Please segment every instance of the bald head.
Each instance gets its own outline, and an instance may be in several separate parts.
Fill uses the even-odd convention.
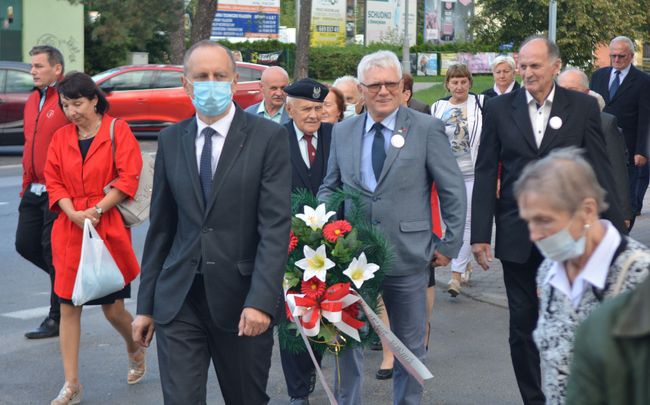
[[[557,81],[558,85],[564,88],[584,93],[589,93],[589,82],[588,78],[585,73],[578,69],[567,69],[560,74]]]
[[[288,85],[289,79],[288,73],[282,68],[278,66],[272,66],[263,71],[260,84],[264,99],[263,101],[267,112],[271,115],[275,114],[284,104],[286,99],[286,95],[284,92],[284,88]]]

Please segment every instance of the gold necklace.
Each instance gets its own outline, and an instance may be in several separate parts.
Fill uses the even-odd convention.
[[[80,127],[77,127],[79,135],[80,135],[82,139],[86,139],[96,134],[99,129],[101,125],[101,118],[93,130],[86,132],[82,131]]]

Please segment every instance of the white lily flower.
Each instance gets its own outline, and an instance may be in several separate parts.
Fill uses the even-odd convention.
[[[307,205],[304,206],[304,213],[294,215],[298,218],[304,221],[306,225],[310,227],[314,231],[322,228],[326,224],[328,220],[331,216],[335,215],[335,212],[333,211],[326,212],[325,204],[320,204],[315,210]]]
[[[327,258],[325,245],[322,245],[315,251],[305,244],[303,252],[305,257],[294,264],[304,270],[303,276],[303,280],[306,281],[315,276],[324,283],[326,280],[326,274],[327,270],[335,266],[334,262]]]
[[[357,289],[361,288],[364,281],[368,280],[374,277],[374,273],[381,268],[376,264],[372,263],[368,263],[366,258],[365,253],[362,252],[358,259],[354,258],[348,267],[343,273],[351,279]]]

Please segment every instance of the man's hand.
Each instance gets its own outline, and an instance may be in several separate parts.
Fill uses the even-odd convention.
[[[132,323],[132,337],[135,342],[139,344],[143,347],[148,347],[152,339],[154,332],[154,322],[152,317],[147,315],[137,315]]]
[[[254,308],[248,307],[243,309],[240,319],[238,336],[256,336],[263,333],[268,329],[271,320],[270,316],[263,312]]]
[[[635,154],[634,157],[634,163],[637,167],[645,165],[648,161],[648,160],[645,156],[637,154]]]
[[[450,263],[451,259],[437,251],[435,251],[433,257],[432,263],[432,267],[444,267],[448,265]]]
[[[485,270],[489,270],[489,263],[492,263],[493,257],[491,249],[491,245],[488,243],[476,243],[472,245],[472,251],[476,260],[481,267]]]

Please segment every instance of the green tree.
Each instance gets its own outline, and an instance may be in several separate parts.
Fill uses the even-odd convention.
[[[617,35],[625,35],[635,39],[641,39],[647,35],[647,11],[650,6],[650,0],[559,0],[557,10],[557,43],[561,51],[563,62],[579,67],[591,69],[593,59],[593,52],[597,45],[608,42]],[[480,12],[469,20],[470,30],[478,42],[496,47],[500,44],[513,42],[516,48],[529,34],[547,34],[549,0],[482,0]]]

